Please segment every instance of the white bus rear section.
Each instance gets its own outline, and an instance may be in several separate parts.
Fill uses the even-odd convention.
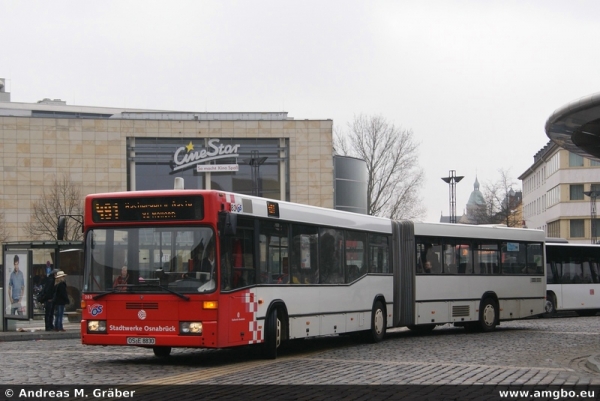
[[[416,276],[415,324],[440,324],[478,321],[481,301],[488,296],[499,303],[499,320],[503,321],[524,318],[542,314],[544,310],[545,287],[543,277],[515,276],[431,276]]]

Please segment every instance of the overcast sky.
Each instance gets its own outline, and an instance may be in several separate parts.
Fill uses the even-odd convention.
[[[426,221],[439,221],[440,214],[449,215],[448,185],[441,180],[452,170],[465,177],[457,186],[457,216],[462,214],[476,178],[482,184],[499,180],[498,168],[508,170],[515,181],[533,162],[533,157],[548,141],[543,126],[553,111],[576,99],[600,91],[600,1],[506,1],[326,1],[84,1],[0,1],[0,77],[5,77],[12,102],[36,102],[44,98],[58,98],[76,105],[219,112],[286,111],[296,119],[330,119],[342,129],[358,114],[381,115],[400,127],[412,130],[420,144],[420,163],[427,174],[420,193],[428,210]]]

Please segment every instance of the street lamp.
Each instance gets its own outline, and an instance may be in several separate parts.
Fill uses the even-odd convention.
[[[262,164],[266,161],[267,157],[260,157],[258,149],[251,151],[251,158],[247,161],[251,167],[252,192],[252,195],[259,196],[259,169]]]
[[[591,225],[591,243],[594,244],[597,242],[596,231],[596,199],[599,194],[600,196],[600,191],[591,190],[583,193],[590,198],[590,203]]]
[[[442,180],[449,184],[449,195],[450,217],[450,223],[456,223],[456,184],[462,180],[465,176],[456,176],[455,170],[449,170],[449,177],[442,177]]]

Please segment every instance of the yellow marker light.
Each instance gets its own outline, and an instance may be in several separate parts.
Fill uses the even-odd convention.
[[[206,309],[218,309],[218,301],[204,301],[203,304],[203,308]]]

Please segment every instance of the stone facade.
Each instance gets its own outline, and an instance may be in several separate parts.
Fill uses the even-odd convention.
[[[332,120],[201,120],[195,121],[101,118],[95,119],[0,116],[0,206],[9,235],[8,241],[32,240],[25,232],[23,227],[29,222],[33,203],[40,198],[55,180],[67,174],[73,182],[81,185],[82,196],[92,193],[120,191],[127,191],[127,138],[155,137],[160,138],[205,138],[289,138],[289,156],[290,201],[329,208],[333,207],[334,176],[332,150]]]

